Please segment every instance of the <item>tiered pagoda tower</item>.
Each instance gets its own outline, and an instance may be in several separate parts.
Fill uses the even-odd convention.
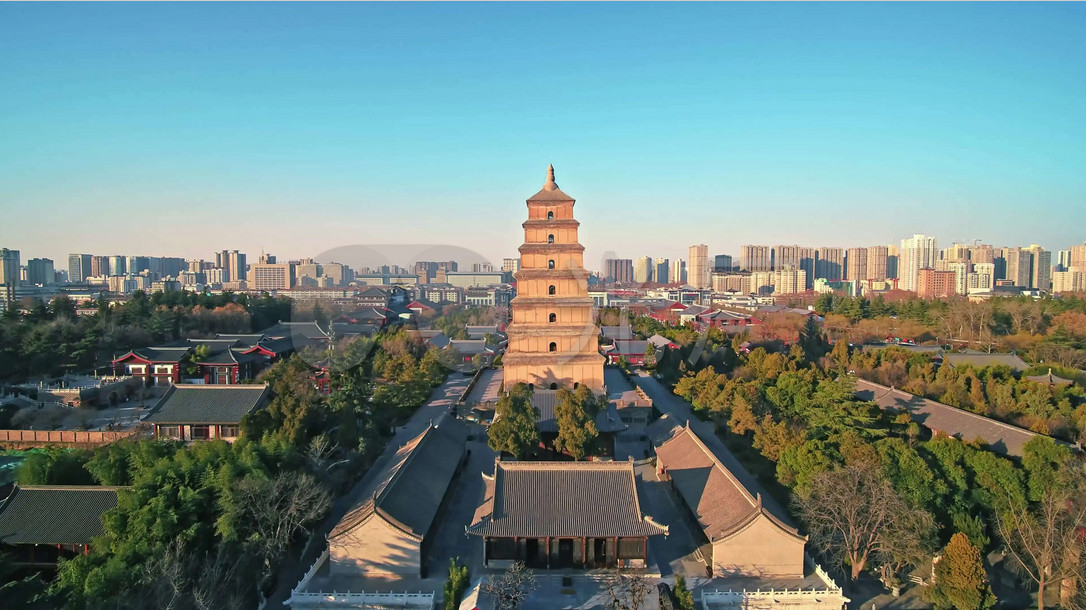
[[[587,275],[583,263],[583,247],[578,241],[579,222],[573,216],[574,199],[562,192],[555,181],[553,166],[548,166],[547,181],[541,190],[527,200],[528,220],[524,222],[525,242],[519,249],[521,256],[520,270],[516,273],[517,295],[512,301],[512,323],[507,327],[508,346],[503,358],[505,388],[510,388],[517,382],[532,384],[536,389],[552,389],[585,385],[597,392],[604,392],[603,371],[604,358],[598,352],[598,329],[592,317],[593,302],[587,291]]]

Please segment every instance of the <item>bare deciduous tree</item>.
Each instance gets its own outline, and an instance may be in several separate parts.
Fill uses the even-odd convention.
[[[517,610],[522,604],[538,587],[534,572],[522,562],[514,562],[502,575],[495,579],[489,580],[484,586],[485,591],[495,598],[496,610]]]
[[[1030,505],[1008,501],[1005,509],[997,512],[996,524],[998,533],[1005,542],[1014,567],[1038,586],[1038,608],[1043,610],[1048,585],[1055,583],[1061,585],[1066,593],[1062,602],[1064,607],[1075,607],[1074,590],[1086,586],[1081,568],[1086,561],[1086,549],[1080,537],[1082,528],[1086,528],[1086,478],[1078,466],[1069,466],[1068,479],[1064,484],[1047,486],[1038,502]]]
[[[615,570],[610,573],[604,582],[604,591],[608,599],[607,610],[640,610],[648,597],[655,591],[653,585],[642,575],[625,573]]]
[[[260,479],[249,477],[240,482],[238,488],[242,509],[255,533],[252,543],[267,567],[271,567],[288,547],[295,535],[300,533],[309,534],[308,526],[325,515],[331,505],[331,495],[326,487],[309,474],[294,472],[283,472],[270,479]]]
[[[894,530],[894,521],[910,513],[911,509],[894,491],[888,481],[883,478],[877,464],[866,462],[860,462],[816,475],[812,480],[809,493],[804,497],[797,496],[793,502],[800,516],[808,526],[812,543],[830,560],[849,567],[851,579],[857,578],[870,560],[880,549],[888,533]]]

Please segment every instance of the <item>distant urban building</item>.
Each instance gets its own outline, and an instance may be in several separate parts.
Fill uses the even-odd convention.
[[[654,266],[654,281],[661,284],[666,284],[676,280],[669,279],[669,259],[665,258],[656,258]]]
[[[237,281],[242,281],[247,279],[247,272],[246,255],[236,250],[226,250],[215,253],[215,266],[224,270],[223,276],[224,282]]]
[[[947,271],[954,273],[954,294],[963,295],[967,294],[968,282],[968,276],[971,271],[971,264],[966,260],[955,260],[947,263]]]
[[[886,246],[872,246],[867,248],[867,271],[865,279],[879,281],[885,281],[887,278],[887,271],[888,249]]]
[[[1065,250],[1058,250],[1057,257],[1056,271],[1067,271],[1071,266],[1071,252],[1070,248]]]
[[[520,266],[520,258],[503,258],[502,271],[508,273],[515,273],[519,270]]]
[[[632,259],[605,259],[605,276],[617,283],[630,283],[634,281],[633,278],[634,272]]]
[[[794,294],[806,291],[806,271],[793,267],[787,267],[780,270],[776,270],[772,272],[772,281],[775,294]]]
[[[109,270],[109,256],[104,256],[94,255],[91,259],[91,263],[90,267],[91,271],[90,275],[96,277],[106,277],[110,275]]]
[[[56,275],[53,260],[45,258],[34,258],[29,260],[27,264],[28,276],[27,280],[29,284],[38,285],[49,285],[56,282]]]
[[[846,267],[845,279],[852,281],[859,281],[867,279],[868,273],[868,263],[867,259],[868,249],[863,247],[848,248],[845,255]]]
[[[340,287],[348,285],[353,278],[353,272],[349,266],[339,263],[331,262],[323,265],[323,274],[331,280],[333,286]]]
[[[498,284],[502,284],[504,281],[502,271],[495,272],[445,272],[445,282],[453,286],[464,288],[481,287],[485,287]]]
[[[84,282],[86,278],[92,275],[91,270],[91,255],[87,254],[69,254],[68,277],[68,281],[72,283],[80,283]]]
[[[977,263],[973,264],[973,270],[968,276],[966,291],[969,294],[981,292],[990,292],[994,287],[994,263]]]
[[[955,294],[955,272],[951,271],[938,271],[933,268],[928,267],[917,270],[916,291],[920,298],[945,298]]]
[[[295,284],[296,278],[294,266],[289,263],[263,264],[258,263],[252,266],[251,278],[247,282],[250,290],[261,291],[289,290]],[[225,278],[228,271],[225,269],[220,269],[224,283],[230,281]]]
[[[898,245],[887,245],[887,261],[886,272],[888,280],[896,280],[900,278],[899,270],[900,262],[900,251]]]
[[[751,275],[747,274],[725,273],[714,273],[712,278],[713,284],[712,288],[714,292],[723,293],[737,293],[748,294],[752,292],[751,287]]]
[[[756,272],[757,271],[770,271],[772,268],[772,260],[769,246],[751,245],[745,245],[740,247],[740,271]]]
[[[654,281],[654,270],[651,257],[645,256],[636,258],[634,266],[633,275],[634,282],[642,284]]]
[[[1035,289],[1048,291],[1051,287],[1051,275],[1052,271],[1051,258],[1051,252],[1036,244],[1033,244],[1024,250],[1030,254],[1030,287]]]
[[[958,262],[968,261],[971,259],[970,254],[970,246],[963,244],[956,243],[942,250],[942,259],[947,261]]]
[[[12,302],[15,298],[15,288],[20,282],[20,251],[4,248],[0,250],[0,294],[4,299],[5,302]]]
[[[1069,262],[1068,267],[1074,267],[1078,269],[1086,271],[1086,241],[1082,245],[1078,245],[1070,247]]]
[[[1052,293],[1078,292],[1086,292],[1086,274],[1075,267],[1071,267],[1065,271],[1057,271],[1052,274]]]
[[[715,272],[729,272],[733,271],[732,257],[729,255],[720,254],[715,256],[713,270]]]
[[[1019,247],[1003,248],[1003,258],[1005,262],[1005,275],[1002,279],[1009,279],[1016,287],[1029,287],[1031,282],[1031,265],[1032,257],[1030,252]]]
[[[688,283],[688,278],[686,264],[685,260],[680,259],[671,262],[671,270],[670,277],[672,282],[683,284]]]
[[[843,278],[845,257],[843,248],[831,247],[822,247],[818,249],[814,277],[834,280]]]
[[[981,264],[994,263],[995,255],[994,249],[991,245],[979,244],[975,244],[969,248],[969,259],[974,265]]]
[[[472,272],[477,273],[490,273],[494,272],[494,268],[492,264],[488,262],[480,262],[472,264]]]
[[[109,259],[109,274],[116,276],[125,275],[128,273],[127,266],[127,257],[125,256],[113,255],[108,257]]]
[[[934,266],[938,258],[937,242],[935,238],[920,234],[916,234],[911,238],[901,240],[900,257],[898,268],[899,287],[905,290],[920,292],[918,286],[920,269],[928,268],[934,270]]]
[[[710,272],[708,254],[708,247],[706,244],[690,245],[688,259],[688,283],[694,287],[699,289],[710,288]]]

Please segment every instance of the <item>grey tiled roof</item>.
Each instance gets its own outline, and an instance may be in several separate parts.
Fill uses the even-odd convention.
[[[333,540],[350,532],[375,515],[380,517],[416,540],[421,541],[433,524],[443,499],[463,455],[466,432],[461,424],[448,420],[437,427],[431,426],[401,447],[363,491],[355,505],[332,530],[328,540]]]
[[[1036,383],[1059,386],[1062,385],[1069,385],[1075,382],[1070,379],[1066,379],[1053,374],[1050,368],[1047,374],[1025,377],[1025,379]]]
[[[714,541],[726,538],[763,514],[784,533],[801,539],[797,530],[789,524],[788,515],[768,497],[763,496],[759,485],[720,444],[714,451],[690,425],[678,427],[675,422],[657,422],[655,430],[665,439],[656,448],[660,466],[664,467],[674,486],[694,514],[708,539]]]
[[[143,359],[153,362],[160,362],[164,363],[169,362],[173,363],[180,362],[191,349],[190,347],[148,347],[132,350],[131,353]]]
[[[607,338],[618,340],[624,340],[633,339],[634,335],[631,327],[623,325],[624,326],[600,326],[600,333]]]
[[[92,538],[103,533],[101,517],[104,512],[117,506],[117,487],[79,486],[17,486],[5,501],[0,504],[0,543],[11,544],[88,544]]]
[[[262,406],[270,391],[267,385],[174,385],[168,391],[154,411],[145,420],[154,423],[181,424],[238,424],[243,416]]]
[[[262,331],[265,336],[272,339],[276,339],[296,337],[300,338],[326,340],[329,335],[314,322],[284,322],[280,322]]]
[[[448,345],[452,348],[456,349],[462,355],[472,355],[482,353],[489,353],[485,340],[479,339],[451,339]]]
[[[957,352],[944,352],[943,357],[943,362],[953,367],[965,365],[971,365],[975,367],[981,367],[1002,365],[1010,367],[1017,372],[1023,372],[1029,368],[1028,364],[1015,354],[1005,353]]]
[[[880,408],[909,412],[914,420],[929,429],[967,441],[982,439],[995,453],[1022,457],[1024,444],[1039,434],[1021,428],[899,390],[862,379],[856,379],[856,394],[857,398],[875,402]]]
[[[507,462],[497,461],[493,478],[487,481],[487,497],[477,513],[477,519],[468,529],[469,534],[500,537],[544,537],[548,536],[595,537],[642,537],[668,533],[666,528],[641,513],[632,462]]]

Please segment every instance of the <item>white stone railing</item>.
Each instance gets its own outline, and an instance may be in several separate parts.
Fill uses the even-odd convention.
[[[302,594],[320,567],[329,559],[330,547],[326,546],[323,552],[314,562],[295,587],[291,592],[291,601],[297,596]],[[286,603],[290,606],[290,600]]]
[[[293,593],[287,603],[293,608],[320,607],[329,607],[335,605],[359,608],[369,607],[398,608],[432,609],[435,596],[433,592],[400,593],[394,592],[377,593],[371,592],[348,592],[335,592]]]
[[[829,575],[819,564],[815,564],[814,568],[816,575],[820,577],[823,581],[827,583],[830,589],[836,589],[839,593],[841,589],[836,583]]]

